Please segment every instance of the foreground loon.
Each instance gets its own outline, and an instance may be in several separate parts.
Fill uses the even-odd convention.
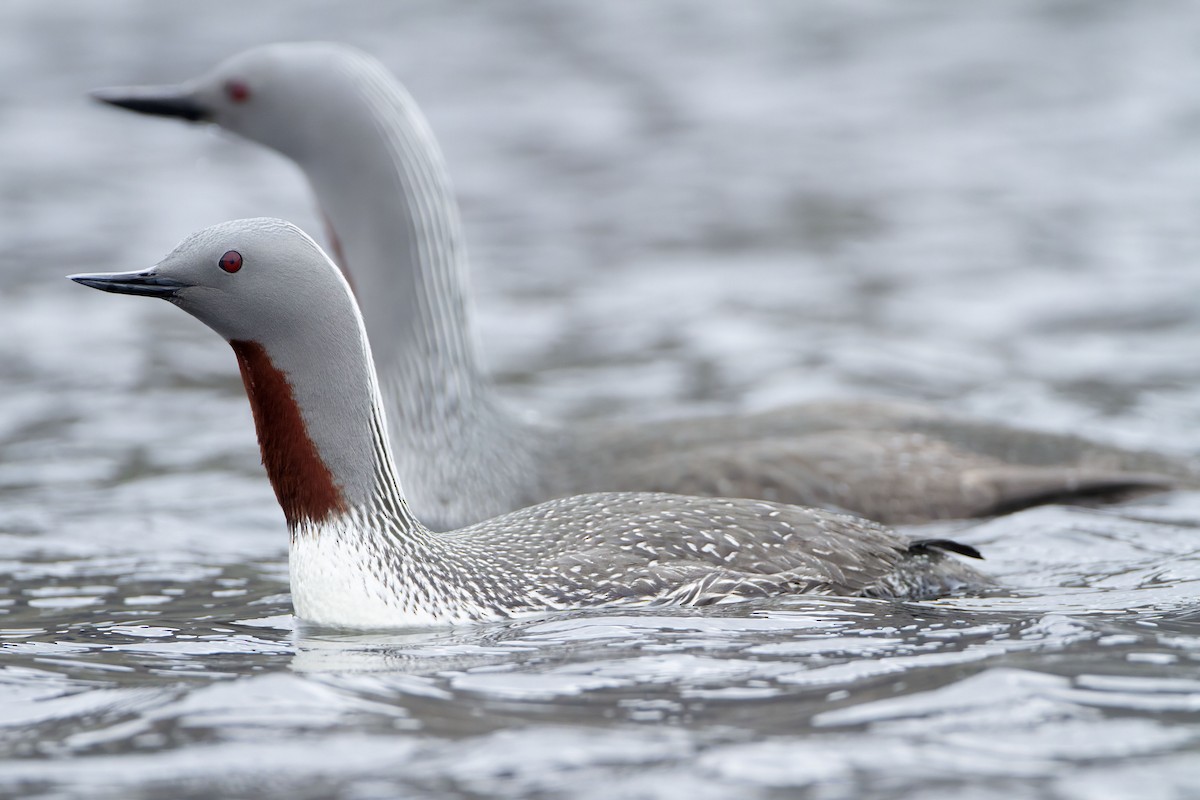
[[[551,498],[593,491],[657,491],[750,497],[842,509],[891,524],[996,514],[1041,502],[1141,488],[1167,488],[1177,478],[1196,483],[1193,468],[1153,454],[1125,451],[1077,439],[952,417],[927,407],[893,402],[817,403],[753,415],[708,417],[622,425],[536,425],[506,410],[479,363],[469,300],[467,258],[457,206],[437,142],[409,93],[376,60],[348,46],[314,43],[269,45],[238,54],[199,79],[174,87],[138,87],[98,91],[98,99],[136,111],[213,123],[283,153],[302,167],[329,221],[336,259],[351,278],[371,338],[400,476],[415,515],[436,529],[454,528]]]
[[[501,618],[515,614],[599,605],[668,603],[698,605],[791,593],[926,597],[987,580],[944,551],[979,556],[971,547],[944,540],[910,541],[874,523],[833,512],[747,499],[718,499],[654,493],[603,493],[560,498],[447,533],[432,533],[409,509],[397,477],[366,331],[348,282],[315,243],[295,226],[278,220],[254,219],[224,223],[192,235],[156,266],[145,271],[71,276],[74,281],[105,291],[164,298],[193,315],[231,343],[253,411],[264,464],[291,531],[290,569],[293,604],[298,617],[321,624],[371,628],[454,623]]]

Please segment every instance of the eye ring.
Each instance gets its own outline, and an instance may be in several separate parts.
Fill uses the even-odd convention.
[[[243,259],[240,253],[234,250],[230,250],[223,254],[218,263],[221,269],[228,273],[237,273],[241,268],[243,263]]]
[[[224,89],[227,96],[233,103],[242,103],[249,99],[251,93],[247,84],[243,81],[235,79],[231,79],[225,83]]]

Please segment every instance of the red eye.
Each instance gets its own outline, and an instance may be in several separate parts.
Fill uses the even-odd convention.
[[[230,250],[225,253],[218,262],[221,269],[229,273],[236,273],[241,269],[243,261],[241,254],[234,250]]]
[[[247,100],[250,96],[250,91],[248,86],[243,82],[239,80],[231,80],[225,83],[224,89],[229,99],[235,103],[241,103]]]

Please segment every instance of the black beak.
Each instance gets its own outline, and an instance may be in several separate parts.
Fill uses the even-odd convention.
[[[90,92],[91,97],[101,102],[140,113],[151,115],[181,118],[193,122],[209,121],[210,115],[209,110],[196,101],[187,91],[179,87],[167,86],[150,86],[148,87],[122,87],[99,89]]]
[[[137,272],[81,274],[68,276],[71,280],[86,286],[108,292],[152,297],[169,298],[178,291],[190,285],[158,274],[153,269]]]

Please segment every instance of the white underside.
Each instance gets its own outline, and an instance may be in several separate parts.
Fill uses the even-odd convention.
[[[363,537],[341,530],[325,528],[319,533],[298,533],[293,539],[288,556],[292,599],[295,614],[304,620],[321,625],[354,628],[390,628],[440,626],[481,620],[479,616],[469,614],[464,609],[431,603],[423,598],[420,586],[408,585],[397,574],[379,575],[378,562],[358,544]]]

